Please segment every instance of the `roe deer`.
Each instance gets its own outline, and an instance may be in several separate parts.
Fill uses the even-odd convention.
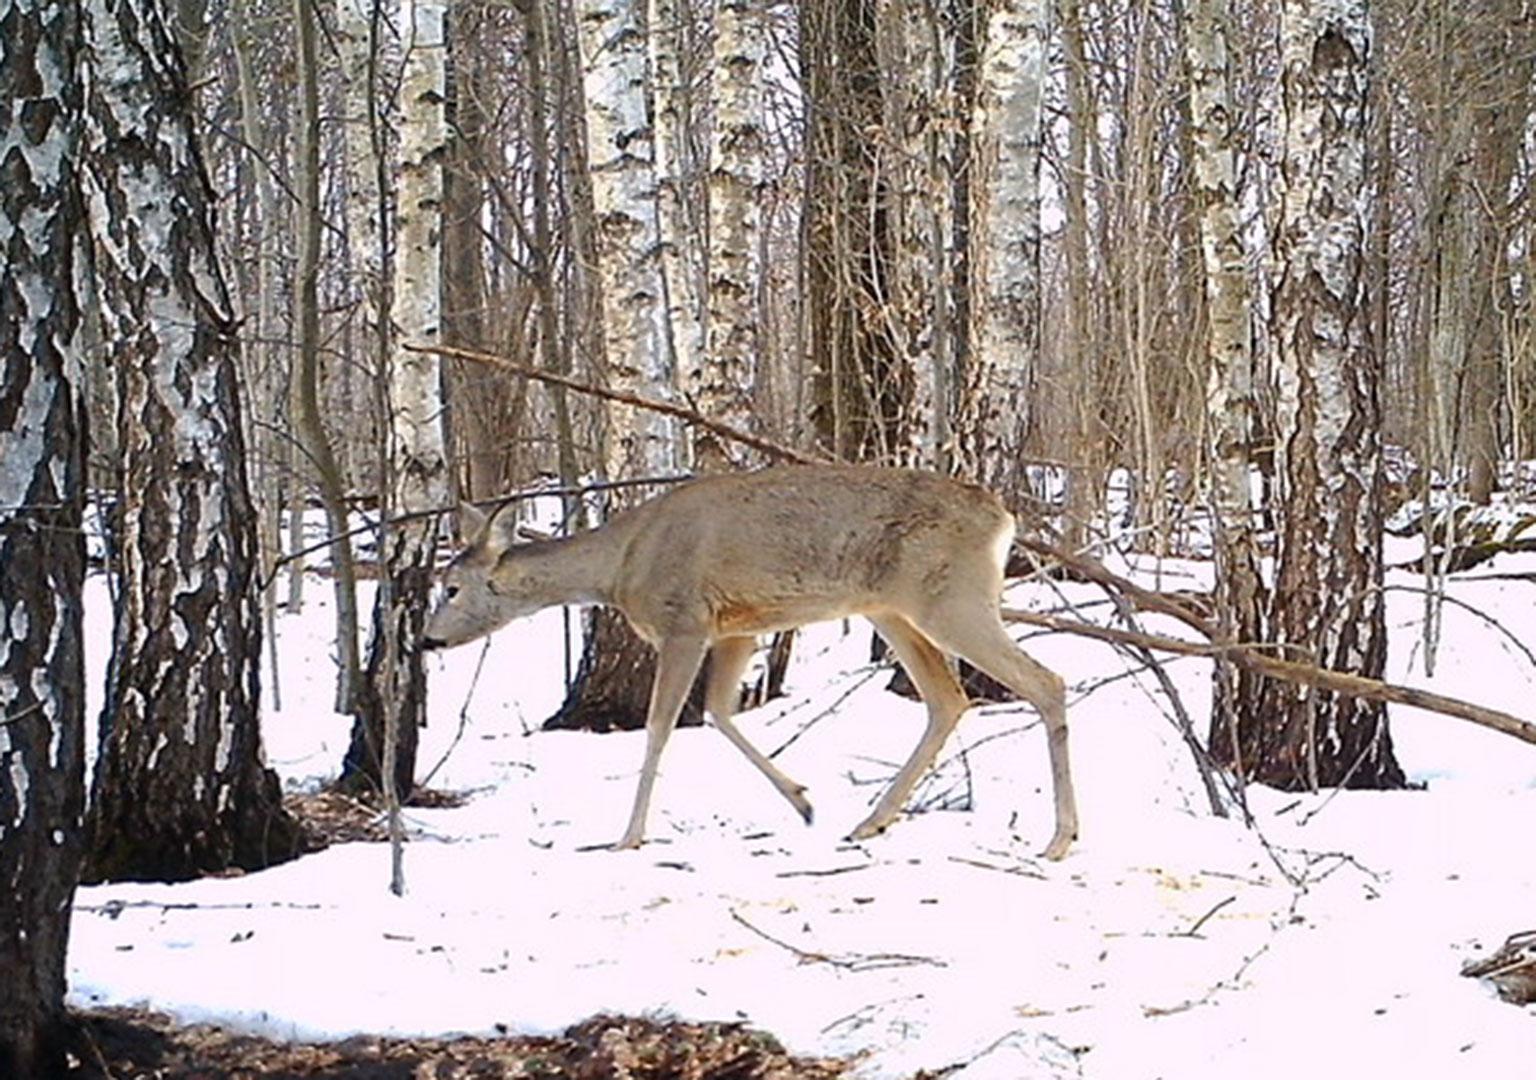
[[[850,834],[855,840],[873,836],[890,825],[969,704],[944,655],[958,654],[1033,704],[1045,721],[1055,798],[1055,832],[1043,854],[1059,860],[1077,835],[1077,820],[1070,766],[1062,679],[1025,655],[1007,634],[998,612],[1005,562],[1015,531],[1014,519],[992,492],[932,473],[876,467],[807,465],[699,478],[615,516],[601,528],[565,539],[517,542],[514,512],[482,513],[466,506],[463,524],[469,544],[446,568],[442,598],[425,625],[423,643],[428,649],[456,645],[489,633],[514,619],[560,603],[616,606],[658,655],[647,720],[647,745],[632,814],[617,849],[640,846],[660,756],[706,652],[711,658],[705,705],[715,724],[809,823],[813,813],[804,788],[779,771],[732,723],[740,681],[760,634],[855,614],[867,616],[907,670],[928,706],[927,730],[874,809]]]

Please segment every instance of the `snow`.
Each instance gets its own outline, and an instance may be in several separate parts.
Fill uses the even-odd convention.
[[[1077,687],[1069,708],[1083,837],[1060,864],[1037,859],[1052,827],[1049,779],[1042,729],[1023,706],[986,706],[969,714],[907,816],[882,837],[854,845],[843,840],[914,743],[924,721],[921,706],[886,693],[863,623],[815,627],[797,648],[788,697],[742,716],[742,730],[810,790],[818,815],[809,827],[715,731],[679,730],[664,756],[646,846],[634,853],[593,849],[621,834],[642,753],[642,736],[537,732],[563,695],[565,622],[551,610],[432,661],[432,714],[419,759],[434,788],[470,794],[462,808],[408,811],[407,895],[390,894],[387,845],[348,843],[262,873],[176,885],[105,885],[78,891],[69,956],[73,1005],[146,1004],[177,1016],[290,1039],[333,1039],[353,1034],[548,1033],[603,1010],[751,1021],[799,1053],[854,1056],[859,1077],[896,1077],[963,1064],[962,1077],[1221,1078],[1402,1076],[1490,1080],[1531,1076],[1536,1010],[1503,1003],[1459,967],[1536,923],[1536,864],[1527,823],[1536,819],[1536,748],[1455,720],[1403,708],[1391,714],[1400,759],[1424,791],[1298,795],[1253,788],[1246,793],[1256,826],[1214,818],[1155,681],[1098,644],[1062,635],[1029,637],[1027,648]],[[1452,581],[1449,593],[1497,622],[1448,605],[1433,680],[1415,646],[1424,601],[1406,588],[1388,593],[1393,678],[1529,716],[1536,671],[1510,639],[1536,641],[1532,581],[1486,578],[1536,571],[1536,556],[1503,557]],[[315,589],[302,615],[279,618],[283,710],[266,716],[267,755],[290,788],[312,788],[334,773],[347,742],[347,721],[331,713],[330,600]],[[1180,659],[1167,667],[1189,712],[1204,729],[1209,665]],[[93,579],[88,606],[97,687],[110,630],[104,584]],[[1054,606],[1058,586],[1019,586],[1009,606]],[[1164,582],[1205,573],[1198,565],[1164,564]],[[1069,600],[1097,599],[1086,587],[1062,586]]]

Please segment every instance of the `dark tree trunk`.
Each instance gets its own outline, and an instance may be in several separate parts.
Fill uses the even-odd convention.
[[[1473,68],[1489,81],[1488,103],[1477,108],[1472,124],[1474,162],[1470,166],[1480,200],[1473,212],[1475,305],[1469,335],[1464,397],[1466,413],[1469,499],[1486,506],[1499,484],[1498,465],[1504,449],[1502,416],[1506,375],[1505,315],[1520,305],[1510,286],[1509,256],[1514,211],[1508,194],[1529,118],[1531,60],[1529,18],[1513,0],[1492,4],[1494,26],[1480,28],[1480,45],[1473,50]]]
[[[644,727],[655,669],[655,651],[637,635],[620,612],[613,609],[597,608],[588,615],[584,649],[572,688],[561,708],[543,724],[546,730],[588,730],[592,731],[633,730]],[[700,671],[679,718],[679,726],[696,726],[702,724],[704,672]]]
[[[192,128],[191,93],[164,14],[153,0],[94,1],[85,5],[87,35],[102,73],[88,102],[91,178],[97,191],[93,229],[108,356],[117,376],[122,478],[119,512],[122,527],[111,557],[118,584],[112,669],[94,785],[87,879],[181,880],[233,867],[256,869],[291,858],[301,850],[299,826],[282,808],[277,777],[262,764],[259,731],[260,626],[256,574],[255,514],[249,494],[238,396],[235,330],[226,288],[216,257],[212,212],[215,200]]]
[[[877,177],[883,113],[876,39],[877,5],[870,0],[813,0],[801,9],[801,58],[808,113],[805,215],[806,278],[805,290],[813,367],[811,420],[820,445],[847,461],[896,460],[907,440],[900,429],[909,412],[911,380],[903,361],[904,349],[884,311],[894,272],[888,187]]]
[[[401,803],[407,802],[414,790],[420,727],[424,725],[427,693],[425,668],[418,658],[407,657],[397,643],[393,648],[388,643],[419,642],[431,585],[429,565],[404,566],[402,575],[389,586],[408,601],[401,604],[376,603],[364,679],[360,680],[358,707],[337,787],[342,791],[371,795],[382,791],[384,737],[387,705],[382,693],[393,692],[397,721],[398,740],[395,755],[395,790]],[[384,621],[394,615],[398,625],[386,628]],[[392,678],[385,675],[384,667],[393,666]],[[380,565],[387,572],[388,559]]]
[[[22,2],[10,4],[0,19],[6,57],[0,65],[0,99],[8,103],[0,127],[0,232],[5,238],[0,256],[0,1077],[39,1077],[63,1074],[68,1030],[64,1007],[66,945],[81,849],[79,824],[84,808],[83,750],[84,690],[81,594],[85,568],[82,522],[86,425],[83,387],[78,386],[82,305],[75,291],[87,274],[82,266],[84,211],[75,171],[81,145],[82,83],[76,65],[82,49],[78,8],[71,4]]]
[[[791,629],[774,634],[769,645],[765,670],[757,680],[744,687],[740,707],[744,709],[757,708],[784,695],[784,685],[798,631]]]
[[[482,226],[486,204],[482,175],[485,168],[488,124],[483,105],[497,94],[486,78],[485,38],[491,29],[479,9],[470,5],[455,5],[450,10],[448,122],[449,141],[443,176],[443,344],[475,350],[491,348],[516,356],[522,343],[492,340],[487,317],[489,293]],[[458,496],[470,500],[484,500],[505,492],[518,472],[513,461],[518,447],[516,418],[527,391],[526,382],[469,362],[452,362],[445,369],[453,407],[454,437],[462,448]],[[512,317],[497,320],[498,331],[521,325],[526,319]]]

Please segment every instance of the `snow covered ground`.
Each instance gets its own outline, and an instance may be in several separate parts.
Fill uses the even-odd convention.
[[[870,668],[865,624],[819,626],[798,647],[787,698],[743,716],[742,728],[811,791],[818,819],[808,828],[715,731],[684,729],[670,743],[642,851],[589,850],[621,834],[640,758],[641,736],[536,732],[563,695],[562,615],[553,610],[433,661],[431,719],[420,758],[434,788],[470,793],[462,808],[409,811],[408,894],[390,895],[387,846],[349,843],[260,874],[171,886],[111,885],[79,890],[70,953],[72,1004],[145,1004],[176,1016],[297,1040],[365,1033],[553,1032],[600,1010],[750,1021],[800,1053],[855,1056],[858,1076],[898,1077],[966,1062],[965,1078],[1435,1077],[1495,1080],[1536,1075],[1536,1009],[1509,1006],[1458,968],[1536,921],[1536,748],[1455,720],[1399,708],[1391,715],[1401,763],[1427,790],[1300,796],[1250,789],[1255,826],[1214,818],[1155,682],[1102,645],[1063,635],[1030,638],[1028,649],[1079,687],[1069,708],[1083,837],[1061,864],[1035,858],[1051,832],[1049,779],[1041,727],[1023,706],[988,706],[970,713],[908,818],[869,843],[843,841],[918,737],[922,707],[884,691],[888,673]],[[1451,594],[1501,623],[1449,606],[1434,680],[1425,679],[1416,645],[1423,600],[1413,592],[1391,592],[1392,678],[1535,717],[1536,669],[1503,632],[1536,644],[1536,581],[1489,579],[1492,574],[1536,571],[1536,557],[1502,558],[1467,574]],[[303,615],[279,620],[283,708],[266,716],[266,753],[291,789],[315,787],[335,772],[349,732],[331,702],[328,589],[313,588]],[[1203,734],[1210,665],[1178,659],[1168,669]],[[107,600],[98,578],[89,602],[93,664],[105,664]],[[1009,604],[1042,608],[1060,603],[1054,586],[1020,586]],[[1193,583],[1200,569],[1165,563],[1163,587]]]

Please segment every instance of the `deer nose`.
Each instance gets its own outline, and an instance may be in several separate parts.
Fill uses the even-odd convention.
[[[423,649],[430,651],[445,648],[447,643],[444,640],[427,636],[423,636],[420,643]]]

